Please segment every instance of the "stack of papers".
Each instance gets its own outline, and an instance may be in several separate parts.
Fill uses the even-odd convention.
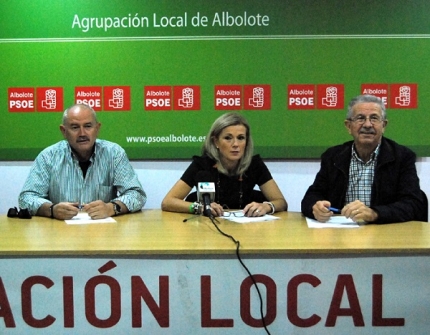
[[[357,228],[359,227],[358,223],[355,222],[351,219],[344,216],[337,215],[333,215],[327,222],[323,223],[313,219],[307,218],[306,217],[307,224],[309,228]]]
[[[250,217],[244,216],[243,211],[239,210],[238,211],[234,211],[224,212],[224,215],[221,217],[223,218],[230,221],[240,223],[248,223],[257,222],[270,221],[279,219],[280,218],[272,215],[265,214],[267,215],[256,217]]]

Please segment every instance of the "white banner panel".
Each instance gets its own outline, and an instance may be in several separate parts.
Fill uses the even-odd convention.
[[[237,259],[211,259],[135,258],[131,259],[87,258],[17,258],[0,260],[0,334],[221,334],[263,334],[258,296],[252,281]],[[263,302],[262,309],[270,334],[391,334],[425,334],[430,328],[430,286],[427,281],[430,276],[430,258],[425,256],[407,257],[365,257],[285,259],[243,259],[258,284]]]

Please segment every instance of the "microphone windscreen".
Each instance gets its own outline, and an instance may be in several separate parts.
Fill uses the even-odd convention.
[[[209,195],[210,201],[211,202],[213,202],[215,197],[215,184],[212,177],[210,172],[208,171],[199,171],[196,175],[197,201],[203,203],[204,201],[203,196],[204,194]]]

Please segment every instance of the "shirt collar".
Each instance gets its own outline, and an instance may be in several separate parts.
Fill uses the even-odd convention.
[[[367,163],[373,162],[377,157],[379,153],[380,143],[379,143],[371,155],[369,160]],[[360,158],[355,149],[355,143],[353,143],[352,146],[352,153],[351,153],[353,158],[363,163],[365,162]]]
[[[93,152],[91,156],[90,157],[89,161],[93,162],[95,155],[96,157],[97,145],[97,139],[93,147]],[[77,159],[76,153],[74,149],[71,147],[69,143],[67,143],[68,149],[70,153],[71,157]]]

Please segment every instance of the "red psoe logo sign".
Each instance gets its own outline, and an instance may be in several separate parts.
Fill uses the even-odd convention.
[[[287,106],[288,109],[302,110],[315,109],[315,85],[303,85],[299,84],[297,85],[287,85],[287,97],[288,101]]]
[[[173,86],[174,102],[174,110],[183,110],[181,111],[190,110],[200,110],[201,101],[200,92],[200,86],[189,85],[191,86]]]
[[[34,88],[8,88],[8,104],[9,112],[35,112],[35,101]]]
[[[102,87],[75,87],[75,103],[78,104],[85,104],[91,107],[96,111],[101,111],[102,109]]]
[[[271,110],[271,85],[244,85],[244,109],[249,110]]]
[[[344,109],[344,84],[323,84],[321,85],[317,85],[317,109]]]
[[[148,111],[157,110],[172,110],[172,94],[170,86],[144,86],[144,106],[145,110],[150,110]]]
[[[37,111],[46,112],[62,112],[64,108],[63,103],[63,87],[42,87],[36,89],[37,103]]]
[[[242,87],[239,85],[216,85],[214,94],[215,98],[215,110],[240,110],[242,107]]]
[[[104,111],[129,111],[131,104],[130,92],[131,92],[130,86],[104,86]]]
[[[412,109],[417,108],[417,99],[418,95],[417,90],[417,84],[390,84],[390,108],[395,109]]]
[[[362,84],[361,87],[361,94],[366,95],[373,95],[379,97],[384,103],[386,107],[388,106],[389,90],[388,84]]]

